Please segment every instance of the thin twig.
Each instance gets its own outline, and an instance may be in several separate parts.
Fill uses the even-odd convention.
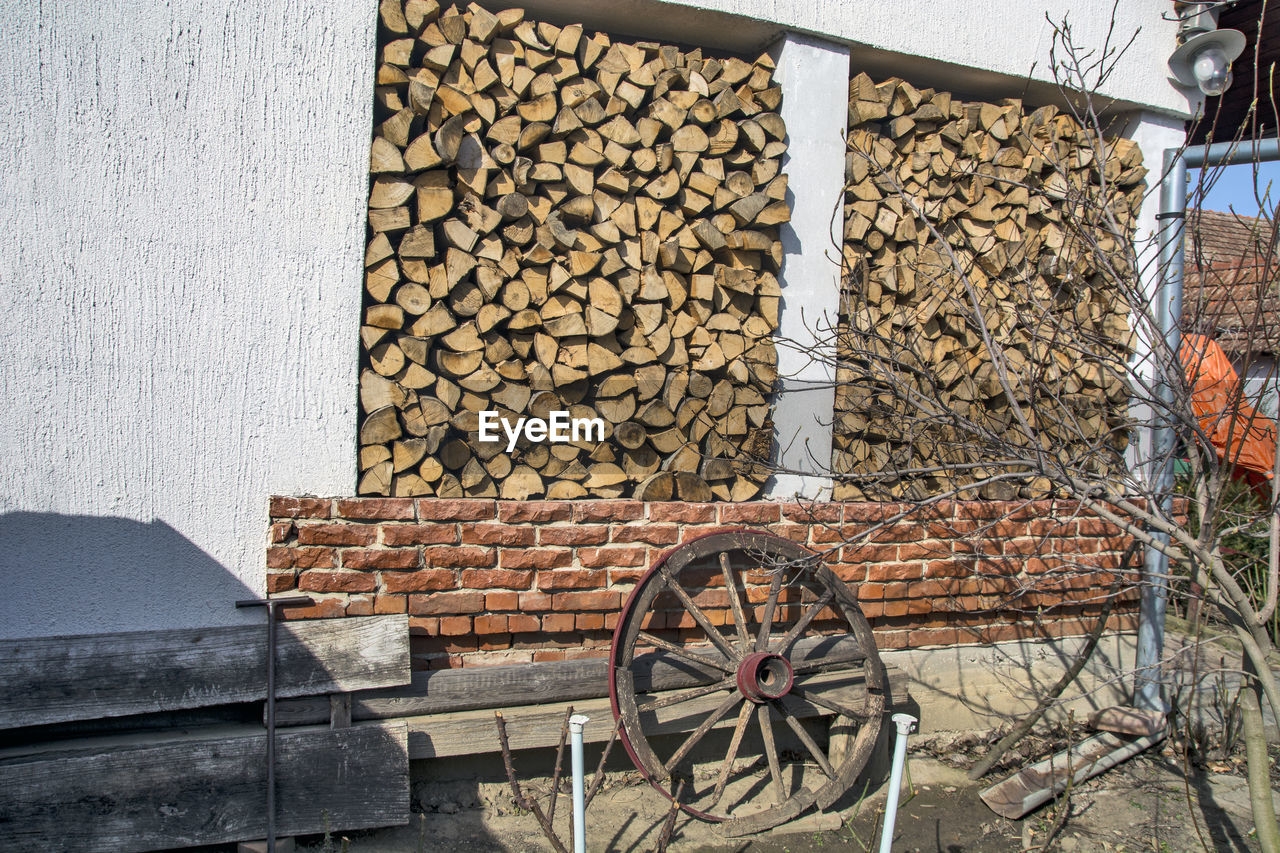
[[[553,772],[550,801],[547,810],[548,822],[554,825],[554,818],[559,792],[559,785],[562,769],[563,752],[569,732],[569,720],[573,713],[573,708],[571,704],[566,710],[559,739]]]
[[[615,723],[612,733],[603,751],[591,783],[584,797],[584,810],[588,807],[605,779],[605,766],[612,749],[617,741],[622,721],[620,716]]]
[[[1100,639],[1113,609],[1115,598],[1108,596],[1085,645],[1077,655],[1075,660],[1054,686],[1041,699],[1035,709],[997,743],[969,772],[969,779],[978,779],[987,774],[1005,752],[1024,737],[1034,726],[1070,683],[1074,681],[1090,658]],[[1122,559],[1122,566],[1127,568],[1137,551],[1137,544],[1131,541]]]
[[[678,783],[673,799],[656,846],[657,853],[665,853],[670,842],[676,819],[680,810],[680,801],[685,785],[685,780],[681,779]]]
[[[1059,799],[1058,811],[1054,822],[1050,828],[1041,849],[1048,850],[1054,840],[1064,827],[1071,808],[1071,796],[1073,791],[1074,781],[1073,752],[1074,711],[1068,714],[1066,758],[1067,762],[1067,779],[1066,786]]]
[[[544,834],[556,851],[556,853],[568,853],[565,845],[561,842],[540,806],[535,800],[528,798],[523,794],[515,773],[504,718],[501,711],[495,711],[495,719],[503,762],[514,797],[517,806],[532,812],[542,829]]]

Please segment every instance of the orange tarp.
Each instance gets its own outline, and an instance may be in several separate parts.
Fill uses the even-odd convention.
[[[1220,458],[1237,466],[1252,484],[1257,485],[1272,478],[1275,459],[1277,435],[1275,421],[1257,412],[1243,399],[1237,374],[1225,353],[1217,342],[1198,334],[1184,335],[1179,353],[1192,391],[1192,407],[1202,429],[1210,438]]]

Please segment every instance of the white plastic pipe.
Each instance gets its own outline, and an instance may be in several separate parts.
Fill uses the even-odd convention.
[[[890,853],[898,808],[901,783],[905,763],[907,736],[916,729],[918,719],[908,714],[896,713],[891,718],[897,729],[890,783],[879,850],[882,853]]]
[[[585,808],[583,742],[583,728],[590,718],[584,715],[573,715],[570,719],[572,778],[573,816],[573,845],[574,853],[585,853]]]

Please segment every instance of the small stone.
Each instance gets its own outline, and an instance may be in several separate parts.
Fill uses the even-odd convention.
[[[460,807],[456,802],[450,801],[444,801],[439,804],[438,809],[439,812],[445,814],[455,814],[460,811]]]

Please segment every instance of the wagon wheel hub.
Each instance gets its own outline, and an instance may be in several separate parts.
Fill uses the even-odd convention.
[[[736,675],[736,682],[739,689],[746,698],[757,704],[782,697],[790,691],[794,683],[794,672],[788,660],[780,655],[768,652],[755,652],[746,656],[739,666]]]

